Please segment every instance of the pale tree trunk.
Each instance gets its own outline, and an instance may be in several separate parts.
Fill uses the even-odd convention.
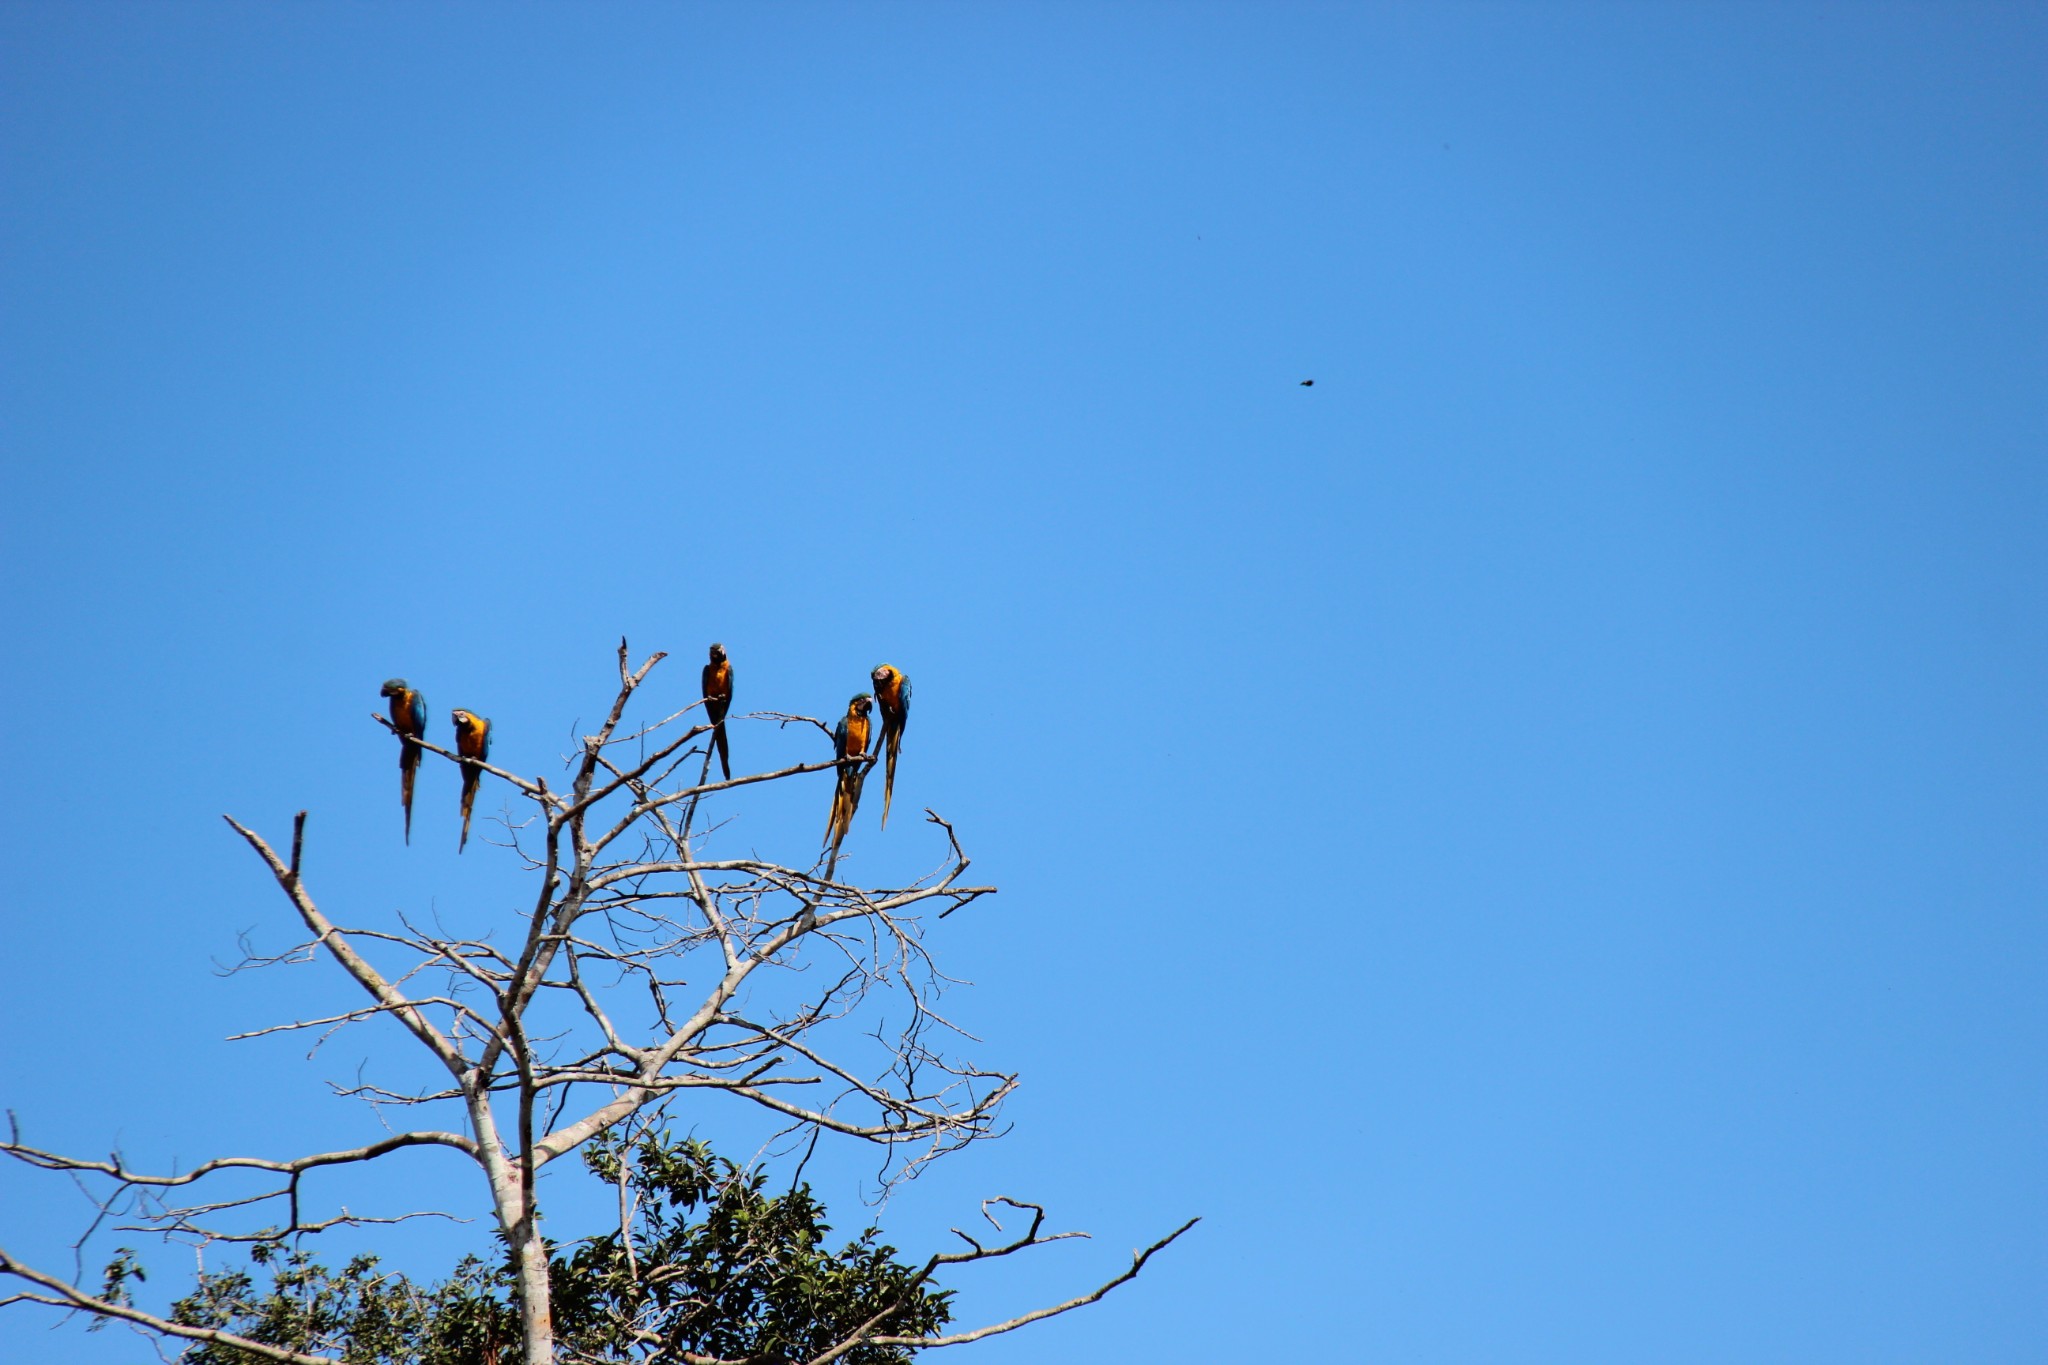
[[[551,1309],[547,1249],[536,1230],[528,1236],[519,1253],[519,1291],[524,1365],[553,1365],[555,1356]]]
[[[522,1341],[522,1365],[554,1365],[555,1351],[547,1248],[539,1232],[530,1156],[514,1158],[506,1151],[489,1097],[472,1075],[464,1081],[465,1099],[477,1143],[477,1156],[489,1181],[500,1228],[515,1253]],[[531,1088],[522,1084],[521,1129],[531,1129]]]

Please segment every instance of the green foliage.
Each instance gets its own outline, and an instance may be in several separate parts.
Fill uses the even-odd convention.
[[[805,1186],[770,1195],[764,1173],[744,1171],[699,1142],[650,1133],[636,1144],[601,1139],[585,1148],[585,1162],[597,1177],[623,1188],[632,1210],[627,1229],[579,1240],[565,1252],[550,1243],[552,1308],[558,1345],[569,1358],[676,1363],[687,1353],[720,1357],[802,1360],[822,1352],[888,1309],[877,1331],[899,1336],[935,1334],[950,1320],[949,1291],[933,1289],[870,1228],[835,1252],[826,1249],[824,1211]],[[448,1279],[422,1287],[397,1274],[379,1274],[376,1256],[360,1255],[336,1273],[298,1249],[259,1243],[250,1260],[270,1273],[265,1287],[247,1269],[206,1273],[171,1314],[179,1323],[220,1328],[268,1344],[338,1356],[351,1365],[500,1365],[518,1359],[517,1275],[508,1257],[494,1267],[467,1256]],[[909,1359],[904,1348],[861,1345],[840,1358],[850,1365],[884,1365]],[[248,1353],[205,1344],[187,1354],[190,1365],[252,1365]],[[130,1257],[117,1259],[108,1276],[138,1274]]]
[[[172,1319],[189,1325],[222,1328],[248,1338],[301,1351],[334,1354],[353,1365],[488,1365],[499,1360],[505,1346],[518,1338],[516,1318],[498,1291],[497,1277],[474,1258],[466,1258],[447,1281],[423,1289],[400,1275],[379,1274],[375,1255],[356,1256],[337,1274],[303,1251],[258,1244],[251,1261],[270,1270],[270,1284],[261,1290],[248,1270],[202,1274],[194,1292],[174,1305]],[[202,1344],[185,1357],[195,1365],[243,1365],[257,1358],[231,1348]]]
[[[99,1296],[104,1302],[126,1306],[134,1301],[128,1285],[129,1280],[147,1281],[146,1271],[137,1260],[133,1248],[118,1248],[114,1257],[105,1268],[103,1284]],[[96,1316],[88,1326],[87,1331],[99,1331],[109,1319]]]
[[[562,1338],[594,1353],[631,1359],[636,1330],[655,1333],[664,1352],[688,1351],[730,1359],[770,1352],[801,1360],[820,1353],[894,1304],[881,1330],[896,1335],[928,1335],[950,1321],[949,1292],[931,1290],[869,1229],[835,1253],[824,1250],[824,1211],[804,1185],[776,1197],[765,1192],[766,1174],[744,1172],[694,1140],[675,1143],[651,1133],[629,1152],[618,1145],[591,1144],[585,1160],[600,1178],[617,1183],[623,1166],[628,1190],[639,1205],[628,1244],[615,1232],[582,1242],[571,1256],[554,1261],[555,1312]],[[879,1365],[908,1358],[900,1348],[862,1346],[842,1357],[852,1365]]]

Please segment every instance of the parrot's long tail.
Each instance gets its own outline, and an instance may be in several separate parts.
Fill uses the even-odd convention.
[[[406,844],[409,844],[416,774],[419,763],[421,751],[409,741],[402,740],[400,759],[402,800]]]
[[[725,722],[721,719],[716,725],[714,731],[714,739],[721,767],[723,779],[728,781],[731,779],[728,744]]]
[[[843,810],[842,839],[845,832],[849,831],[862,796],[867,769],[866,764],[850,768],[846,777],[846,793]]]
[[[462,831],[458,849],[459,853],[465,850],[470,826],[474,799],[480,780],[480,773],[473,769],[465,769],[461,800]]]
[[[862,782],[862,776],[860,767],[850,765],[841,768],[837,782],[827,834],[830,850],[826,874],[827,880],[831,880],[835,873],[841,846],[850,829],[858,804]]]
[[[900,746],[900,735],[891,738],[887,748],[885,776],[885,789],[884,808],[881,821],[881,828],[885,830],[893,797],[893,783]]]

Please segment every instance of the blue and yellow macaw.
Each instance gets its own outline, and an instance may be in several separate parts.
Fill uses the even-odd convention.
[[[912,694],[911,684],[906,675],[892,665],[885,663],[877,666],[871,673],[875,697],[882,714],[881,742],[886,751],[885,798],[881,826],[885,830],[893,795],[893,781]]]
[[[380,695],[388,699],[391,721],[400,738],[401,797],[404,814],[405,840],[409,843],[415,776],[423,753],[415,741],[423,737],[426,731],[428,712],[424,696],[403,678],[392,678],[382,684]]]
[[[856,760],[865,760],[872,731],[870,717],[872,702],[871,694],[861,693],[850,698],[847,712],[834,729],[835,757],[840,761],[826,837],[831,845],[826,875],[829,881],[834,875],[841,845],[851,825],[860,797],[865,775],[865,763]]]
[[[709,649],[709,661],[702,670],[702,692],[707,716],[714,726],[713,736],[724,779],[729,781],[731,776],[725,719],[731,703],[733,688],[733,670],[721,643],[712,643]]]
[[[461,801],[462,831],[458,851],[465,850],[475,795],[480,782],[482,769],[477,764],[488,760],[493,729],[489,720],[457,708],[452,714],[458,753],[463,759]]]

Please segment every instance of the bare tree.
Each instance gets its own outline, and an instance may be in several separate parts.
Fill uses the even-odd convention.
[[[101,1220],[119,1213],[137,1227],[204,1243],[266,1242],[380,1220],[310,1205],[309,1174],[389,1159],[422,1146],[461,1153],[481,1175],[516,1275],[520,1332],[526,1365],[552,1365],[558,1354],[536,1179],[541,1170],[595,1138],[627,1134],[683,1092],[713,1092],[759,1107],[792,1133],[835,1134],[885,1148],[892,1177],[996,1133],[997,1110],[1018,1080],[954,1056],[961,1034],[936,1008],[944,982],[925,940],[929,925],[995,891],[963,880],[970,865],[950,824],[928,811],[946,851],[933,872],[903,887],[864,888],[761,858],[702,858],[701,799],[722,792],[876,760],[868,754],[710,782],[711,730],[697,703],[637,729],[623,727],[629,706],[663,653],[632,667],[624,640],[618,651],[619,687],[602,724],[571,757],[566,791],[486,763],[482,770],[517,794],[529,817],[506,821],[508,846],[534,877],[531,905],[516,912],[516,941],[447,936],[402,917],[386,928],[338,926],[317,903],[300,870],[307,815],[298,814],[288,855],[241,822],[227,820],[275,878],[307,936],[286,954],[246,957],[244,966],[325,958],[355,982],[366,1003],[328,1017],[299,1019],[238,1037],[297,1030],[333,1032],[383,1018],[395,1022],[432,1061],[432,1082],[409,1090],[358,1084],[342,1090],[413,1122],[368,1145],[283,1159],[226,1156],[171,1175],[131,1170],[121,1157],[85,1160],[32,1147],[14,1126],[0,1149],[36,1167],[99,1181]],[[0,1252],[0,1272],[20,1284],[1,1304],[33,1302],[128,1322],[149,1333],[302,1365],[334,1360],[145,1312],[120,1293],[42,1271]],[[1193,1221],[1135,1255],[1127,1271],[1086,1295],[978,1329],[931,1337],[892,1332],[889,1304],[809,1362],[824,1365],[866,1345],[921,1349],[987,1338],[1094,1301],[1128,1279]],[[940,1270],[1002,1257],[1070,1234],[1045,1234],[1037,1206],[999,1200],[1031,1214],[1021,1234],[930,1257],[915,1279],[920,1287]],[[764,719],[831,732],[812,718],[768,712]],[[887,1031],[872,1025],[886,999],[899,1022]],[[461,764],[451,751],[417,740],[424,751]],[[689,1354],[694,1365],[738,1365]],[[686,978],[711,982],[687,996]]]

